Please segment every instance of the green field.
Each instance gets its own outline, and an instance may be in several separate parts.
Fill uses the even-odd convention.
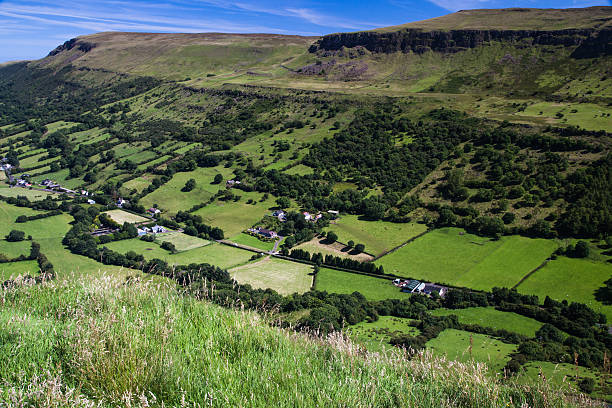
[[[364,253],[352,255],[348,247],[346,247],[338,242],[331,245],[325,244],[325,240],[316,236],[313,240],[305,242],[296,246],[295,248],[305,250],[312,254],[319,253],[323,255],[330,255],[345,258],[350,258],[362,261],[371,261],[373,257]]]
[[[518,114],[522,116],[541,117],[548,117],[551,123],[575,125],[590,130],[604,130],[608,132],[612,132],[612,118],[608,114],[612,113],[612,108],[601,105],[585,103],[577,103],[571,104],[563,103],[539,102],[529,105],[524,111]],[[559,119],[555,118],[558,112],[564,116]]]
[[[186,251],[205,246],[211,244],[211,241],[206,240],[178,232],[168,232],[170,233],[159,234],[155,235],[157,240],[163,242],[169,242],[175,245],[176,251]]]
[[[561,256],[551,261],[543,268],[539,270],[528,278],[517,288],[519,292],[538,295],[543,300],[547,295],[556,300],[576,301],[587,305],[597,311],[605,314],[610,322],[612,322],[612,305],[604,305],[595,299],[594,292],[605,284],[602,284],[612,276],[612,264],[605,262],[600,262],[587,259],[576,259]]]
[[[376,255],[389,250],[405,242],[411,238],[427,230],[427,226],[423,224],[413,223],[394,223],[382,221],[368,221],[360,220],[358,216],[352,215],[342,215],[334,224],[330,224],[328,231],[334,231],[338,236],[338,240],[345,244],[352,239],[355,243],[364,243],[366,252]]]
[[[53,265],[57,276],[61,278],[71,276],[75,273],[86,275],[108,273],[123,276],[132,272],[128,269],[115,266],[104,265],[86,257],[72,254],[64,248],[61,242],[64,236],[69,229],[73,218],[66,214],[35,220],[20,224],[14,222],[16,218],[20,214],[29,215],[39,214],[39,212],[26,208],[15,207],[0,201],[0,236],[4,236],[14,229],[23,231],[28,235],[32,235],[34,240],[40,243],[42,251]],[[30,253],[28,249],[25,254]]]
[[[0,263],[0,283],[8,279],[13,279],[19,276],[23,276],[27,275],[34,276],[38,275],[39,267],[37,261],[33,260],[27,260],[29,261],[24,261],[5,263]]]
[[[392,284],[391,280],[346,272],[325,268],[321,268],[316,279],[316,289],[320,291],[349,294],[355,292],[359,292],[367,298],[371,300],[394,299],[401,299],[410,295],[400,292],[400,290]]]
[[[33,175],[32,180],[35,183],[39,183],[43,180],[48,178],[58,183],[63,187],[73,189],[85,183],[82,178],[69,178],[69,169],[62,169],[58,171],[51,173],[37,173],[37,175]]]
[[[7,241],[4,239],[0,239],[0,253],[5,255],[9,258],[15,258],[21,255],[29,255],[31,245],[31,241],[25,240],[26,241],[12,242]]]
[[[274,197],[270,196],[268,200],[261,202],[262,194],[254,192],[245,192],[236,190],[235,194],[239,194],[242,198],[238,202],[232,201],[216,201],[196,211],[194,214],[202,216],[205,223],[222,228],[227,236],[231,237],[236,235],[250,227],[258,221],[265,215],[271,212],[270,208],[275,206]],[[248,199],[254,200],[255,205],[246,203]]]
[[[453,310],[447,309],[435,309],[430,314],[438,316],[455,315],[459,318],[459,322],[463,324],[476,324],[481,326],[493,328],[498,330],[501,329],[531,337],[535,336],[536,331],[544,324],[533,319],[519,315],[514,313],[499,311],[491,307],[471,307],[473,308],[457,309]]]
[[[435,338],[426,343],[426,347],[433,350],[434,354],[445,355],[451,360],[465,362],[472,361],[486,363],[492,372],[499,372],[511,358],[508,356],[516,350],[516,346],[511,344],[507,344],[488,336],[454,329],[446,329]],[[470,341],[471,336],[473,343],[471,357],[469,351]]]
[[[218,166],[213,168],[198,168],[193,171],[176,173],[171,180],[154,191],[141,199],[141,204],[146,207],[150,207],[154,204],[158,204],[159,208],[167,212],[175,213],[181,210],[186,210],[197,204],[208,201],[218,190],[226,187],[223,181],[221,184],[211,184],[216,174],[221,173],[226,181],[232,173],[232,169],[227,169],[222,166]],[[192,191],[186,192],[181,191],[187,181],[192,178],[196,180],[196,186]],[[243,194],[239,190],[236,194]]]
[[[233,278],[240,283],[249,284],[256,288],[270,288],[282,294],[300,293],[307,292],[310,288],[312,284],[312,276],[308,274],[312,273],[312,266],[308,265],[269,257],[265,257],[245,265],[229,270]]]
[[[245,233],[241,233],[229,239],[230,241],[250,247],[260,249],[267,252],[273,250],[275,243],[273,242],[266,242],[259,239],[255,237]]]
[[[421,333],[418,328],[409,325],[412,319],[407,319],[389,316],[379,316],[378,320],[374,322],[361,322],[346,329],[346,332],[352,340],[365,346],[370,351],[382,351],[393,346],[388,343],[393,336],[401,334],[407,334],[415,336]]]
[[[27,197],[31,201],[37,201],[45,199],[48,195],[55,197],[59,196],[56,194],[44,191],[33,190],[25,188],[14,187],[12,188],[1,184],[0,189],[0,195],[7,197],[12,197],[23,196]]]
[[[106,214],[113,220],[121,225],[123,225],[125,222],[130,223],[139,223],[148,221],[152,221],[149,219],[120,209],[117,209],[104,212]]]
[[[466,233],[458,228],[443,228],[428,233],[402,248],[379,259],[376,263],[384,266],[385,272],[429,281],[482,290],[489,290],[494,287],[512,287],[522,278],[545,261],[558,246],[554,241],[541,239],[531,239],[518,236],[505,236],[497,241]]]
[[[147,259],[151,259],[156,258],[164,260],[170,264],[178,265],[182,265],[194,263],[206,263],[223,268],[230,268],[247,262],[253,254],[248,251],[242,250],[225,245],[215,243],[205,246],[173,254],[161,248],[157,242],[152,243],[143,241],[139,239],[131,239],[127,240],[117,241],[102,245],[114,251],[121,253],[125,253],[131,251],[141,254]]]
[[[565,363],[558,364],[542,361],[527,362],[523,367],[524,371],[518,378],[519,382],[528,383],[543,377],[549,382],[560,388],[569,388],[574,391],[578,390],[576,375],[578,378],[578,382],[583,378],[594,378],[596,386],[592,397],[610,399],[610,394],[602,394],[600,387],[602,381],[602,377],[601,373],[587,368]],[[612,379],[608,377],[608,387],[612,386]]]

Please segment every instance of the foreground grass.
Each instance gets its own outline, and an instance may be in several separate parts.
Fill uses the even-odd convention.
[[[481,407],[520,406],[543,407],[587,406],[588,400],[567,400],[543,381],[527,386],[490,379],[485,365],[463,364],[425,354],[417,354],[410,359],[398,352],[381,355],[365,354],[343,337],[334,334],[323,341],[271,327],[258,314],[224,309],[180,295],[172,286],[150,281],[127,281],[104,276],[96,279],[79,279],[59,280],[32,287],[22,286],[0,290],[0,399],[8,406],[182,406],[317,407],[324,406],[353,407]]]

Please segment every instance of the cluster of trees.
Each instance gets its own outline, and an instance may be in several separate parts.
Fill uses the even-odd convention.
[[[455,203],[467,200],[471,202],[487,202],[498,200],[499,206],[492,208],[494,212],[506,212],[502,218],[505,224],[514,223],[515,216],[508,207],[508,200],[517,200],[511,206],[515,208],[541,206],[547,208],[553,207],[561,198],[568,206],[566,213],[559,217],[555,214],[526,230],[516,228],[511,232],[547,237],[557,234],[564,236],[604,236],[610,234],[610,204],[612,200],[610,196],[610,170],[612,160],[609,155],[565,176],[570,163],[558,152],[581,151],[598,152],[602,147],[577,138],[520,130],[504,125],[493,128],[486,128],[460,149],[454,150],[452,163],[455,167],[447,171],[443,182],[437,188],[442,197]],[[468,163],[466,153],[474,152],[469,162],[483,175],[485,179],[466,179],[461,168]],[[541,154],[531,158],[522,151],[526,148],[539,150]],[[477,189],[476,193],[470,196],[469,189]],[[457,220],[465,224],[466,220]]]
[[[36,210],[40,210],[53,211],[58,209],[63,210],[67,208],[65,198],[69,198],[66,196],[61,196],[55,200],[51,196],[47,196],[44,200],[36,201],[31,201],[25,196],[21,196],[19,195],[15,197],[10,197],[0,196],[0,200],[7,202],[9,204],[19,207],[26,207],[31,208]]]
[[[203,223],[203,220],[201,216],[196,215],[183,211],[179,211],[174,218],[176,222],[185,224],[184,232],[189,235],[196,236],[206,239],[220,240],[224,238],[224,231],[218,227],[213,227]]]
[[[384,192],[405,192],[420,183],[426,175],[438,166],[441,161],[445,160],[458,144],[471,138],[475,132],[475,128],[465,125],[463,121],[439,120],[440,115],[434,112],[432,116],[437,118],[436,126],[421,122],[415,123],[408,119],[402,117],[401,109],[390,104],[386,104],[373,109],[356,112],[354,120],[344,129],[336,134],[333,138],[327,139],[312,147],[303,162],[319,171],[337,175],[341,179],[348,177],[365,178],[366,184],[381,186]],[[397,138],[412,138],[412,143],[396,145]]]
[[[27,238],[25,232],[18,230],[11,230],[5,237],[6,241],[11,242],[16,242],[23,241]]]
[[[103,235],[93,238],[98,243],[103,244],[115,241],[130,239],[138,237],[138,230],[133,224],[125,222],[118,231],[113,232],[112,234]]]
[[[574,245],[571,244],[566,247],[560,247],[556,252],[556,254],[574,258],[585,258],[589,256],[590,252],[590,248],[588,242],[580,240]]]
[[[192,178],[185,183],[185,184],[181,190],[183,192],[189,192],[193,190],[196,186],[196,180]]]
[[[318,265],[323,265],[372,274],[385,275],[383,265],[378,266],[370,262],[361,262],[353,259],[334,256],[329,254],[324,256],[320,253],[315,253],[311,255],[308,251],[301,249],[294,249],[289,252],[285,247],[281,252],[281,253],[292,258],[312,263]]]
[[[40,272],[39,276],[33,278],[29,275],[24,278],[30,280],[37,282],[41,282],[44,280],[54,279],[55,275],[54,267],[44,254],[40,250],[40,244],[32,240],[30,247],[30,252],[28,256],[22,255],[16,258],[12,259],[7,258],[4,254],[0,254],[0,263],[11,262],[17,262],[27,260],[36,260],[38,264]],[[11,286],[14,282],[11,280],[6,280],[0,285],[3,287]]]
[[[3,125],[11,123],[20,123],[25,122],[32,118],[38,118],[41,123],[48,123],[62,119],[72,121],[82,113],[95,110],[99,106],[139,94],[158,85],[159,81],[149,78],[115,77],[114,83],[103,83],[103,89],[82,86],[70,78],[71,74],[71,67],[66,67],[58,71],[50,69],[30,68],[26,62],[0,67],[0,117]]]
[[[58,215],[62,214],[62,211],[58,209],[47,212],[29,216],[23,215],[19,215],[16,219],[15,223],[24,223],[30,221],[36,220]]]

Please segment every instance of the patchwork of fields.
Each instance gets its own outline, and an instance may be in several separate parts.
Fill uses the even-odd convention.
[[[408,277],[457,286],[462,286],[482,290],[489,290],[495,287],[511,287],[549,258],[558,246],[554,241],[539,239],[531,239],[518,236],[505,236],[497,241],[467,233],[457,228],[444,228],[429,232],[408,245],[379,259],[376,263],[383,266],[386,272]]]

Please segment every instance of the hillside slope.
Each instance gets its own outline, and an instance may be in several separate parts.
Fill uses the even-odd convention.
[[[394,31],[402,29],[442,30],[489,30],[493,29],[502,30],[538,30],[545,31],[575,29],[598,29],[612,27],[612,7],[604,6],[595,7],[560,9],[516,8],[500,9],[484,9],[464,10],[436,18],[379,29],[373,31]]]
[[[314,41],[316,37],[309,37],[269,34],[231,34],[213,33],[191,34],[136,33],[104,32],[76,38],[68,41],[58,47],[42,60],[34,64],[36,67],[57,68],[71,65],[77,68],[97,69],[139,75],[148,75],[163,79],[184,80],[187,76],[196,77],[201,76],[231,74],[238,71],[268,70],[289,58],[305,53],[305,49]]]
[[[587,406],[589,400],[577,398],[569,401],[558,391],[552,391],[543,381],[531,386],[522,386],[512,381],[505,383],[487,376],[485,366],[452,362],[426,354],[418,354],[411,358],[399,351],[384,356],[368,353],[337,335],[322,341],[267,326],[266,320],[253,313],[227,310],[179,294],[171,286],[103,277],[98,279],[48,282],[41,286],[22,286],[0,289],[3,307],[0,311],[0,347],[4,357],[0,363],[0,399],[12,406],[172,406],[196,407],[205,402],[207,406],[294,407],[348,406],[355,407],[477,407],[523,406],[542,407]]]

